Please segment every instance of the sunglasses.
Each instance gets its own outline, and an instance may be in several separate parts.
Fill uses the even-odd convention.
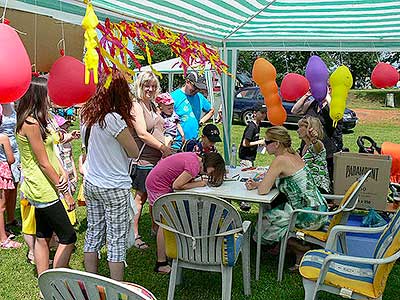
[[[266,140],[265,138],[264,143],[265,141],[265,145],[268,145],[277,141],[272,140]]]
[[[193,86],[195,90],[200,90],[198,88],[193,81],[189,81],[192,86]]]

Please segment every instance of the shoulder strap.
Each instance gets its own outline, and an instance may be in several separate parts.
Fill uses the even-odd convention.
[[[90,135],[91,130],[91,126],[90,126],[86,128],[84,140],[84,145],[86,150],[86,154],[88,151],[88,143]]]

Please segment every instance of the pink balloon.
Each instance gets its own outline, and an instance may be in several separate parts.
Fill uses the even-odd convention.
[[[399,79],[399,75],[396,69],[391,65],[386,63],[380,62],[375,66],[375,67],[371,75],[371,80],[373,85],[378,88],[385,88],[392,87],[396,85]]]
[[[15,101],[22,97],[29,88],[31,80],[31,64],[27,53],[23,44],[18,35],[13,28],[0,22],[0,103],[7,103]]]
[[[85,68],[83,63],[71,56],[62,56],[53,64],[49,72],[48,89],[49,96],[52,101],[58,105],[67,107],[87,101],[90,97],[94,95],[96,90],[96,86],[93,81],[93,75],[90,80],[89,85],[85,85],[84,80]]]
[[[302,96],[307,93],[310,88],[310,85],[308,81],[304,76],[294,73],[288,73],[283,79],[281,84],[280,91],[282,98],[290,102],[294,102],[295,101]]]

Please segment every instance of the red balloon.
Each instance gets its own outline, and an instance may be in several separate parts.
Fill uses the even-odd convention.
[[[281,84],[280,91],[282,98],[288,101],[293,102],[307,93],[307,92],[310,88],[310,85],[308,81],[304,76],[294,73],[288,73],[283,79]]]
[[[386,63],[380,62],[375,66],[375,67],[371,75],[371,80],[373,85],[378,88],[385,88],[392,87],[396,85],[399,79],[399,75],[396,69],[391,65]]]
[[[86,101],[95,94],[96,86],[93,81],[93,75],[90,80],[89,85],[85,85],[84,81],[85,71],[85,67],[83,63],[71,56],[62,56],[53,64],[49,72],[48,89],[49,96],[52,101],[58,105],[68,107],[76,104],[85,102]]]
[[[13,28],[0,22],[0,103],[7,103],[15,101],[22,97],[29,88],[31,80],[31,64],[27,53],[23,44],[18,35]]]

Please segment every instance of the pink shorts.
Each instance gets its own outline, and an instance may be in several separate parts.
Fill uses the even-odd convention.
[[[0,162],[0,190],[13,189],[15,189],[14,182],[9,164],[6,162]]]

